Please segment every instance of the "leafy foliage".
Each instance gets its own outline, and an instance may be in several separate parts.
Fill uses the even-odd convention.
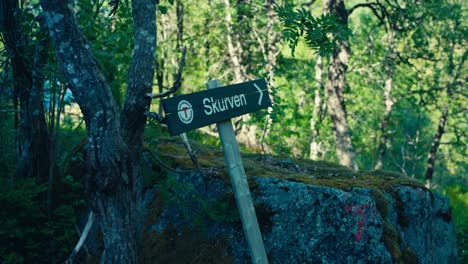
[[[459,256],[459,263],[466,263],[468,260],[468,191],[465,186],[456,185],[445,188],[444,192],[450,199],[451,204],[453,208],[452,212],[453,220],[455,224],[457,233],[457,240]]]
[[[310,11],[304,8],[292,11],[291,6],[286,5],[284,6],[276,5],[276,11],[284,27],[283,32],[283,36],[288,43],[293,56],[297,45],[302,36],[308,46],[308,47],[316,51],[321,56],[326,56],[332,54],[337,42],[347,39],[351,33],[345,25],[341,24],[337,21],[336,17],[330,14],[324,14],[317,18],[312,15]]]
[[[47,187],[44,185],[37,185],[33,179],[24,179],[12,188],[10,184],[6,183],[4,179],[0,179],[0,202],[3,206],[0,212],[0,252],[0,261],[5,264],[16,263],[52,263],[64,260],[70,253],[77,236],[74,229],[75,221],[75,216],[74,207],[80,204],[80,200],[74,195],[66,194],[62,194],[59,200],[60,204],[55,209],[51,219],[47,217],[44,200]],[[70,181],[69,184],[75,184]]]

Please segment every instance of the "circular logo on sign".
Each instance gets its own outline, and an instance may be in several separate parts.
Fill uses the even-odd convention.
[[[181,100],[178,105],[178,114],[179,118],[183,123],[188,124],[192,122],[193,118],[193,110],[192,106],[189,102],[185,100]]]

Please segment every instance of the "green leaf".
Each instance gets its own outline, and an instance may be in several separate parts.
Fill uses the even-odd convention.
[[[168,9],[167,6],[163,5],[159,5],[158,7],[159,11],[163,14],[167,14]]]

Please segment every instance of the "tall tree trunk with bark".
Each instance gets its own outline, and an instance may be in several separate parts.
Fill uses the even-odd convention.
[[[435,161],[436,159],[436,155],[443,135],[445,131],[445,128],[448,117],[448,112],[449,108],[447,104],[443,109],[440,117],[438,126],[437,131],[434,136],[431,142],[431,145],[428,154],[427,162],[427,166],[425,174],[426,187],[429,188],[431,187],[433,177]]]
[[[183,44],[184,26],[184,6],[181,0],[177,0],[176,3],[176,7],[177,27],[177,38],[176,47],[179,52],[182,52],[183,48]]]
[[[451,105],[454,92],[456,85],[463,85],[463,82],[459,82],[459,79],[462,74],[464,68],[465,62],[468,56],[468,51],[465,50],[461,59],[457,65],[455,65],[454,57],[455,45],[455,40],[451,40],[454,42],[450,43],[448,60],[447,73],[448,77],[445,85],[447,96],[447,101],[442,111],[439,121],[438,127],[436,132],[431,142],[431,145],[428,153],[426,173],[425,171],[426,188],[430,188],[431,187],[434,171],[436,156],[439,147],[441,142],[442,137],[445,132],[447,120],[449,117],[449,109]],[[456,24],[455,29],[460,25]]]
[[[345,84],[347,67],[350,55],[349,40],[342,40],[337,45],[334,50],[328,69],[328,73],[327,82],[325,87],[328,112],[331,117],[333,126],[333,131],[336,147],[336,152],[339,163],[354,170],[358,169],[355,157],[355,153],[352,144],[347,119],[347,115],[343,96]],[[343,0],[324,0],[324,11],[337,17],[338,22],[347,25],[348,23],[348,12],[345,7]]]
[[[163,46],[160,44],[167,42],[169,38],[170,32],[169,25],[170,27],[169,15],[165,14],[159,17],[157,22],[159,22],[159,32],[160,50],[156,57],[157,57],[156,62],[156,75],[157,85],[160,93],[164,92],[164,83],[169,84],[169,76],[168,69],[169,65],[168,59],[169,57],[167,49],[161,48]],[[158,112],[160,116],[163,116],[163,110],[162,103],[159,103],[159,108]],[[177,36],[177,45],[179,45],[179,34]]]
[[[314,102],[311,120],[310,119],[311,138],[309,158],[312,160],[317,160],[322,150],[320,146],[320,142],[318,142],[319,131],[319,127],[318,125],[321,120],[321,107],[322,105],[321,90],[323,90],[323,82],[322,78],[323,70],[322,57],[318,56],[315,68],[315,74],[316,88],[314,92]]]
[[[211,7],[211,0],[208,0],[208,9],[206,14],[205,12],[204,29],[204,58],[208,67],[211,65],[210,55],[211,45],[210,36],[209,38],[210,29],[212,21],[211,12],[212,12]],[[207,77],[210,78],[210,76]]]
[[[32,48],[31,41],[20,26],[20,17],[21,11],[16,0],[2,0],[2,4],[4,8],[5,20],[5,30],[3,34],[7,50],[12,54],[11,61],[14,82],[14,90],[15,102],[18,97],[21,111],[17,122],[18,166],[17,164],[18,175],[25,177],[33,177],[42,183],[46,182],[49,168],[49,137],[44,113],[43,102],[43,72],[47,57],[47,51],[48,39],[44,34],[39,36],[35,48]]]
[[[225,10],[226,34],[228,53],[229,58],[231,62],[233,68],[233,72],[234,82],[237,83],[243,82],[245,79],[245,72],[243,72],[243,68],[241,64],[241,58],[242,48],[239,42],[234,42],[235,36],[233,29],[233,21],[231,13],[231,6],[229,0],[224,0]]]
[[[254,18],[252,12],[252,0],[237,0],[236,8],[237,14],[237,20],[235,24],[235,40],[238,46],[239,50],[238,52],[239,54],[241,68],[244,76],[251,71],[252,63],[252,42],[250,37],[251,31],[251,22]]]
[[[154,75],[156,42],[155,1],[133,0],[132,5],[134,24],[134,48],[128,76],[128,87],[125,102],[120,114],[108,84],[94,56],[79,27],[73,8],[73,1],[53,0],[40,0],[42,6],[59,65],[82,111],[86,125],[88,138],[87,153],[87,194],[88,200],[99,220],[104,242],[104,250],[103,259],[105,263],[138,263],[138,242],[141,236],[142,218],[142,188],[140,166],[143,138],[143,131],[146,120],[144,113],[149,109],[150,99],[144,95],[152,91],[152,83]]]
[[[394,65],[397,54],[396,55],[395,38],[395,32],[392,30],[387,34],[388,48],[388,54],[384,60],[384,67],[386,78],[384,85],[384,111],[381,118],[380,126],[380,137],[378,141],[378,152],[377,161],[374,169],[383,169],[383,159],[385,155],[387,147],[389,146],[389,141],[388,139],[389,135],[388,129],[392,108],[395,102],[392,96],[393,85],[393,81]]]
[[[275,87],[275,72],[277,61],[277,57],[280,51],[277,45],[281,42],[281,35],[275,30],[274,25],[278,22],[278,18],[276,13],[274,4],[272,0],[266,0],[265,5],[267,17],[267,23],[265,28],[266,36],[266,48],[263,41],[258,32],[254,29],[255,25],[252,26],[252,31],[258,40],[258,44],[260,45],[264,60],[266,62],[265,69],[267,76],[267,81],[270,87]],[[265,138],[267,138],[271,130],[272,121],[271,116],[272,110],[270,107],[268,110],[268,114],[266,117],[266,125],[262,136],[261,145],[263,153],[271,153],[271,149],[264,141]],[[270,91],[270,99],[273,103],[275,101],[274,94]]]
[[[229,0],[224,0],[225,10],[226,35],[228,50],[228,55],[232,66],[234,83],[240,83],[247,80],[246,66],[243,63],[243,57],[244,51],[241,42],[245,43],[245,39],[241,41],[240,28],[235,32],[233,28],[234,22],[231,13],[231,6]],[[248,124],[243,123],[248,121],[252,118],[248,115],[243,116],[235,119],[234,123],[237,140],[242,144],[250,148],[258,149],[257,135],[258,125]],[[241,0],[238,3],[238,11],[241,11],[238,18],[241,19],[241,23],[243,27],[248,28],[249,26],[245,16],[248,11],[242,9],[246,8],[247,1]],[[242,38],[246,38],[248,36],[242,36]]]
[[[281,35],[276,32],[274,28],[275,23],[277,23],[278,19],[274,8],[274,4],[272,0],[266,0],[266,7],[267,19],[268,19],[266,27],[266,34],[267,42],[266,40],[267,48],[267,57],[266,59],[267,63],[265,66],[267,72],[268,80],[267,80],[270,86],[274,87],[275,85],[274,79],[277,60],[277,55],[279,54],[279,50],[277,46],[276,47],[277,43],[281,41]]]

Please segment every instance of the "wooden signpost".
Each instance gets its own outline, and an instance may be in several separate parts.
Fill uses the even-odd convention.
[[[262,238],[249,189],[248,184],[233,127],[230,118],[257,111],[271,106],[270,100],[266,83],[264,79],[263,79],[222,87],[219,80],[211,80],[206,83],[208,90],[162,100],[163,107],[166,114],[165,118],[171,135],[175,135],[207,125],[216,123],[224,152],[233,190],[251,255],[252,262],[256,264],[267,264],[268,262]]]
[[[163,108],[165,112],[165,118],[170,134],[175,135],[222,121],[228,120],[235,117],[260,110],[271,106],[271,104],[266,83],[264,79],[252,81],[221,87],[218,89],[212,89],[174,97],[162,100]]]

